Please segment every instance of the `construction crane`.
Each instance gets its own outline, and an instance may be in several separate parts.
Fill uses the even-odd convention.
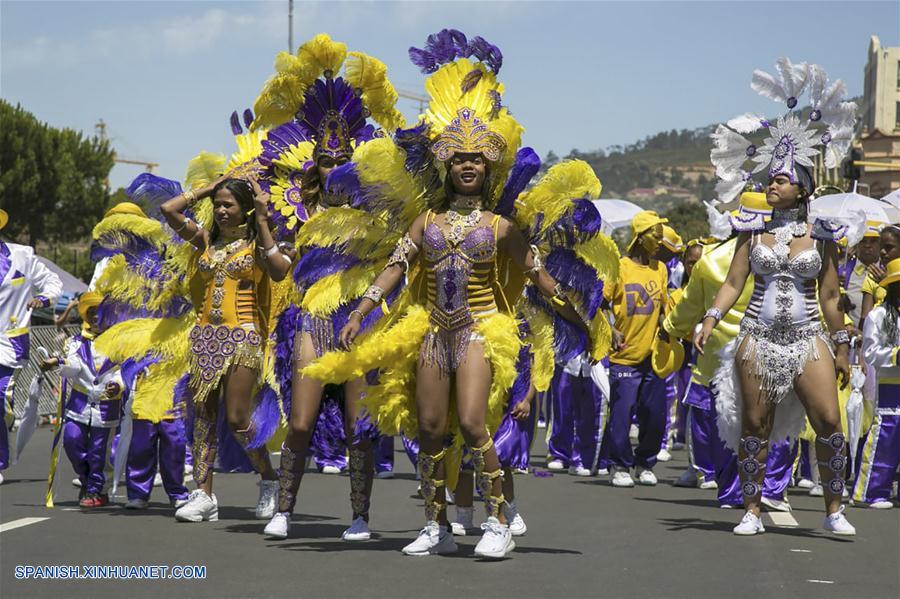
[[[431,99],[427,96],[408,91],[398,89],[397,92],[399,97],[416,101],[419,103],[419,113],[423,113],[427,104]]]
[[[113,154],[114,162],[124,164],[140,165],[145,167],[146,172],[151,173],[153,172],[155,168],[159,167],[159,163],[152,162],[141,160],[121,158],[115,150],[113,150]],[[109,141],[107,133],[107,126],[101,117],[95,127],[98,136],[101,141]]]

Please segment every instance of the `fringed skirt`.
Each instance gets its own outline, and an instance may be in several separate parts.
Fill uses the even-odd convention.
[[[771,326],[746,317],[741,322],[741,327],[737,338],[727,344],[719,353],[720,365],[713,379],[716,396],[717,422],[720,434],[730,448],[737,450],[741,432],[742,398],[736,365],[738,361],[760,379],[762,395],[769,403],[779,404],[770,438],[774,443],[788,438],[797,439],[805,421],[805,412],[799,401],[781,401],[793,393],[794,383],[809,361],[821,359],[817,341],[821,339],[833,357],[831,343],[818,321],[787,328]]]
[[[259,371],[262,361],[262,339],[252,324],[239,327],[206,324],[194,326],[190,333],[191,353],[191,362],[190,371],[194,402],[198,404],[203,403],[211,393],[217,389],[223,376],[234,366],[242,366],[252,370]]]
[[[310,334],[316,357],[320,357],[327,352],[334,351],[338,348],[337,338],[332,321],[329,319],[315,316],[304,311],[300,316],[300,326],[295,338],[294,347],[294,362],[300,357],[300,338],[303,333]]]
[[[477,332],[474,323],[454,330],[447,330],[435,325],[425,334],[420,354],[420,360],[424,365],[437,367],[442,377],[447,377],[458,369],[465,357],[471,342],[484,342],[484,337]]]

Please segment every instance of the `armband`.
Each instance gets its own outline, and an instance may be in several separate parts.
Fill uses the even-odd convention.
[[[408,272],[410,255],[413,251],[417,251],[418,247],[407,232],[398,242],[393,252],[388,260],[386,267],[390,267],[398,264],[403,266],[404,272]]]
[[[371,285],[365,292],[362,297],[369,299],[377,305],[380,303],[384,294],[384,290],[382,288],[375,285]]]
[[[710,307],[704,315],[703,320],[705,320],[708,318],[714,318],[717,323],[722,320],[723,316],[722,312],[716,307]]]

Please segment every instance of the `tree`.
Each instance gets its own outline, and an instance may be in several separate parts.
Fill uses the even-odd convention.
[[[669,224],[683,239],[686,242],[691,239],[703,237],[707,236],[709,230],[706,210],[701,204],[682,202],[670,210],[663,213],[662,216],[669,219]]]
[[[10,214],[10,222],[4,232],[14,238],[26,238],[28,244],[33,246],[39,242],[69,242],[85,238],[103,214],[108,202],[107,177],[114,164],[113,152],[108,143],[95,138],[85,138],[82,133],[69,129],[58,129],[41,122],[19,105],[14,106],[0,99],[0,206]]]

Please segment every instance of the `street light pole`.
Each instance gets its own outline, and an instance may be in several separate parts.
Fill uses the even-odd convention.
[[[292,25],[293,19],[293,0],[288,0],[288,51],[293,53],[293,29]]]

